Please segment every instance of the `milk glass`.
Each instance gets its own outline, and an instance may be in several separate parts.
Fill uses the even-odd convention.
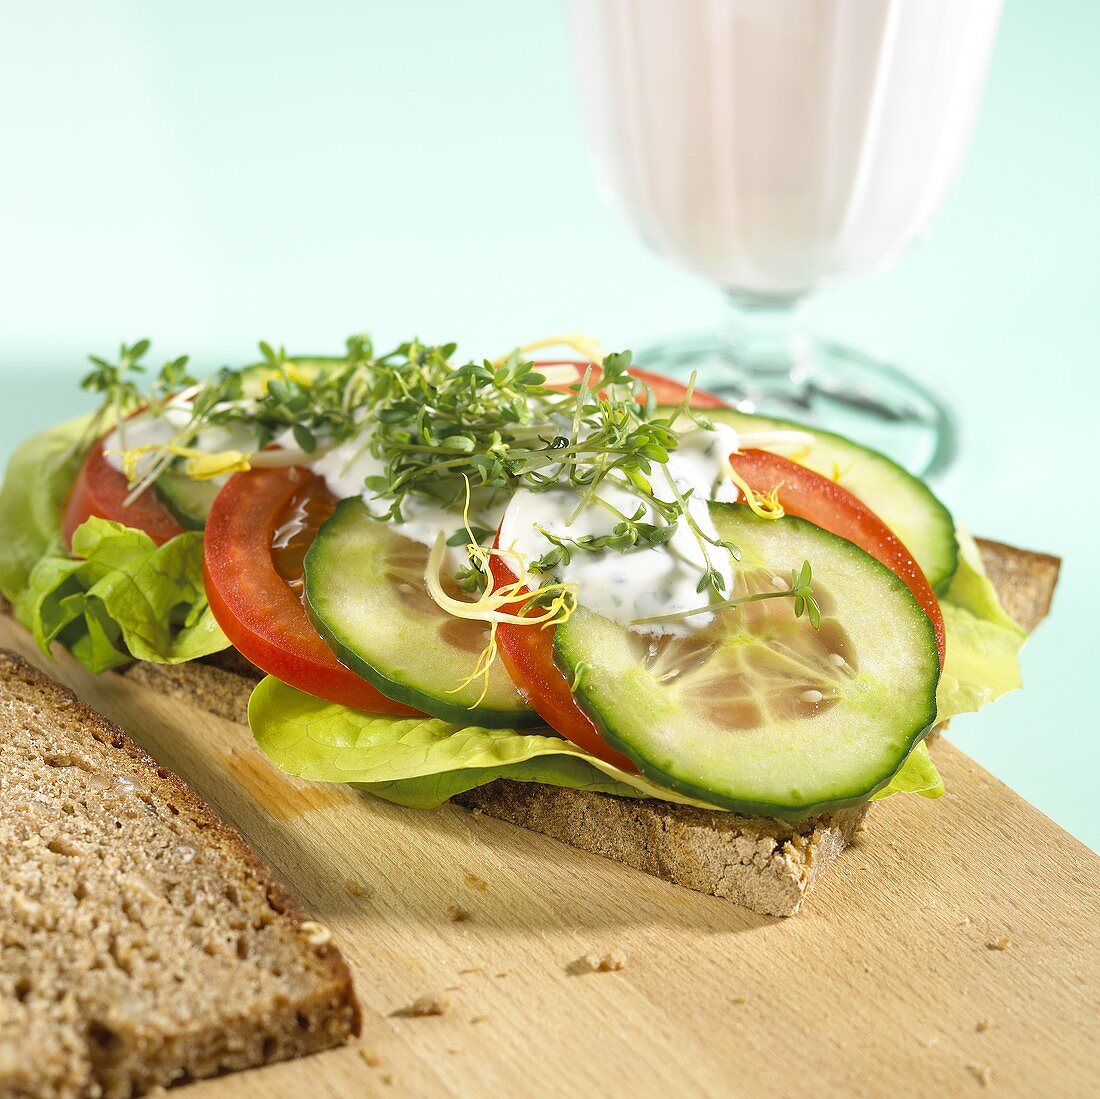
[[[577,80],[590,148],[602,188],[655,252],[724,288],[731,304],[727,323],[715,331],[671,340],[638,354],[643,365],[684,377],[697,370],[700,383],[744,409],[817,421],[882,448],[920,472],[936,471],[951,459],[953,436],[951,414],[930,390],[898,370],[858,350],[812,340],[798,325],[798,305],[813,291],[885,269],[929,227],[965,160],[983,88],[1002,0],[567,0]]]

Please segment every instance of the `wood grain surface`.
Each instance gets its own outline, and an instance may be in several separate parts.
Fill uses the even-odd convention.
[[[251,841],[314,916],[330,925],[353,970],[364,1013],[363,1038],[344,1050],[194,1085],[179,1094],[202,1099],[290,1099],[356,1096],[664,1096],[1031,1095],[1095,1096],[1100,1037],[1100,860],[945,740],[934,749],[949,792],[937,802],[895,797],[877,808],[866,831],[820,882],[812,904],[793,920],[762,917],[494,820],[452,808],[420,814],[355,794],[289,779],[267,764],[243,726],[203,713],[119,675],[92,678],[66,656],[50,665],[11,619],[0,619],[0,642],[48,669],[188,781]],[[625,955],[624,969],[592,973],[581,958]],[[425,995],[438,1001],[443,1014],[413,1017],[402,1010]]]

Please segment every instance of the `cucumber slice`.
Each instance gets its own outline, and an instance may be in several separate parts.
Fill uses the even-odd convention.
[[[611,745],[631,758],[645,776],[665,787],[731,810],[795,819],[863,801],[890,779],[935,719],[939,664],[932,625],[901,580],[856,546],[796,517],[762,520],[743,505],[710,504],[719,535],[740,547],[742,558],[735,570],[735,591],[744,594],[774,590],[808,559],[813,569],[813,590],[823,613],[818,631],[804,617],[795,619],[790,598],[762,601],[720,611],[710,626],[683,637],[637,633],[581,607],[555,632],[556,659],[577,682],[576,697]]]
[[[482,679],[460,688],[490,639],[487,624],[454,618],[438,607],[426,592],[423,578],[429,549],[397,533],[390,524],[373,519],[359,497],[341,501],[332,517],[323,524],[305,559],[305,589],[308,608],[317,628],[339,659],[389,697],[447,721],[493,727],[527,727],[543,725],[542,719],[525,703],[499,660],[491,666],[487,691],[481,699]]]
[[[704,415],[742,432],[794,429],[810,432],[815,438],[809,452],[796,457],[800,463],[837,481],[878,514],[899,537],[920,566],[933,589],[943,591],[956,570],[958,550],[953,519],[949,511],[924,483],[884,455],[841,436],[799,423],[719,408],[705,410]]]
[[[182,527],[191,530],[201,530],[205,528],[207,517],[221,486],[210,481],[199,481],[176,469],[168,469],[157,478],[155,486],[157,494]]]

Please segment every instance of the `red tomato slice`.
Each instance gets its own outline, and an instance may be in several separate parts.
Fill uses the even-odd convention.
[[[62,514],[61,531],[66,544],[71,544],[72,534],[84,521],[93,516],[114,521],[145,531],[159,546],[185,531],[150,486],[129,505],[124,502],[130,491],[126,476],[107,463],[101,439],[93,445],[74,482]]]
[[[413,715],[419,712],[389,699],[338,661],[313,626],[300,597],[302,559],[318,528],[336,504],[321,479],[305,468],[255,470],[234,475],[219,493],[207,521],[204,538],[204,580],[212,614],[236,648],[256,666],[306,693],[352,708],[379,713]]]
[[[680,402],[686,392],[686,386],[679,382],[639,368],[631,367],[627,373],[646,383],[654,393],[660,405],[674,405]],[[600,368],[599,364],[576,360],[540,360],[535,362],[535,367],[572,366],[578,370],[578,382],[586,369],[591,366],[593,371],[592,379],[598,381]],[[714,395],[698,388],[693,391],[691,406],[702,409],[706,408],[727,407],[726,402]],[[554,386],[553,388],[566,388],[563,386]]]
[[[591,720],[575,701],[568,678],[553,660],[554,629],[500,624],[496,633],[499,651],[505,667],[527,701],[554,730],[589,753],[631,773],[637,772],[636,766],[628,759],[608,746]],[[500,558],[493,556],[490,563],[495,589],[515,583],[517,578]]]
[[[787,513],[808,520],[818,526],[855,544],[894,572],[908,587],[933,624],[941,667],[945,652],[945,634],[942,613],[936,597],[924,574],[897,535],[869,508],[845,489],[828,478],[781,456],[765,451],[749,449],[729,456],[732,466],[754,491],[765,494],[777,490],[779,502]]]
[[[659,404],[666,405],[679,404],[686,392],[686,387],[679,382],[639,368],[630,368],[629,373],[647,384],[655,394]],[[704,390],[696,388],[692,394],[691,407],[701,409],[727,407],[727,403],[719,397]]]

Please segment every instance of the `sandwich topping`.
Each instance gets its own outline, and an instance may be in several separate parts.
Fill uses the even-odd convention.
[[[38,465],[60,507],[58,538],[0,573],[0,584],[44,644],[58,637],[91,666],[112,667],[140,647],[144,659],[188,659],[230,643],[269,675],[249,707],[254,733],[270,755],[285,733],[289,752],[332,760],[332,774],[408,804],[431,804],[497,775],[795,818],[905,788],[934,795],[941,787],[921,742],[929,728],[979,695],[973,640],[1013,661],[1018,638],[948,514],[927,487],[879,454],[812,427],[741,413],[695,388],[635,369],[629,353],[598,356],[587,341],[564,340],[582,359],[534,361],[535,344],[494,361],[456,361],[454,347],[410,342],[380,354],[366,337],[353,337],[339,359],[293,357],[262,343],[263,362],[197,380],[181,358],[143,379],[147,342],[122,348],[118,362],[96,359],[83,385],[102,396],[102,408]],[[956,572],[968,595],[952,600]]]

